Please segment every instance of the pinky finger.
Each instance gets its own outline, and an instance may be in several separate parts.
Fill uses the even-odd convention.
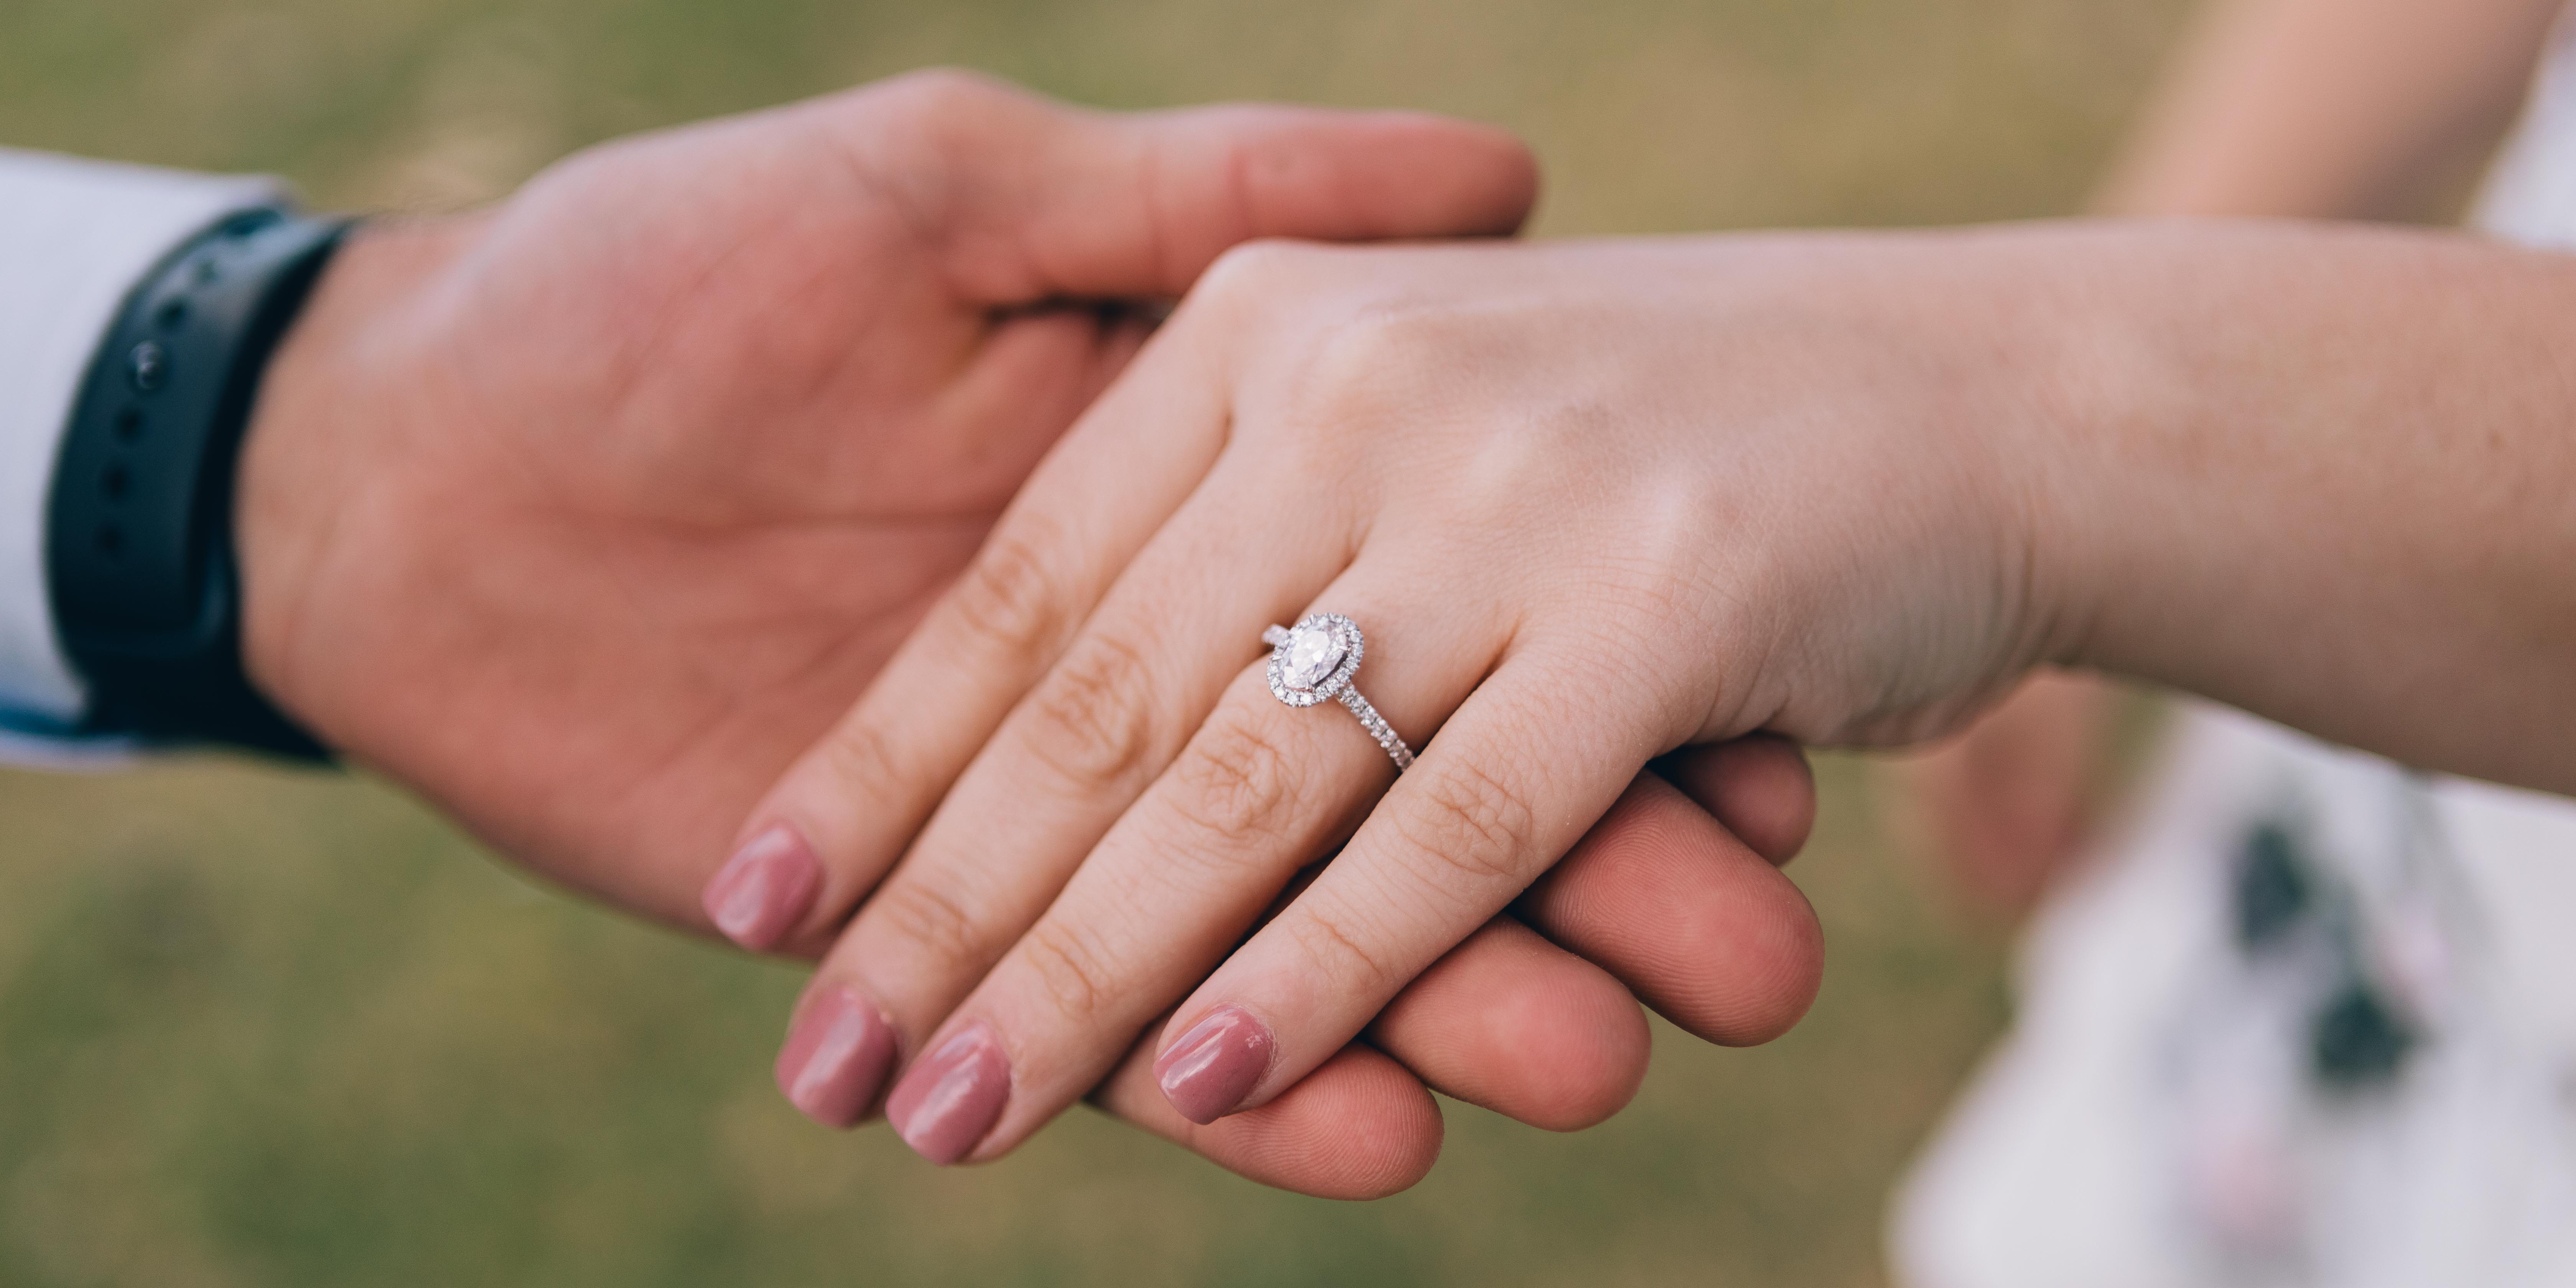
[[[1514,904],[1520,916],[1558,945],[1601,966],[1645,1003],[1686,1031],[1721,1045],[1750,1046],[1776,1038],[1803,1017],[1820,987],[1823,967],[1822,929],[1802,891],[1782,872],[1660,777],[1642,774],[1604,819]]]
[[[1817,790],[1813,772],[1799,743],[1777,735],[1755,734],[1720,743],[1690,747],[1666,755],[1653,763],[1652,769],[1715,818],[1729,832],[1774,866],[1785,866],[1806,846],[1817,817]]]

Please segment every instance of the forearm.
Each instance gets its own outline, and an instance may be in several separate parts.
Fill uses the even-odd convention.
[[[2130,215],[2352,217],[2429,214],[2488,152],[2516,103],[2560,0],[2222,0],[2208,7],[2094,202],[2102,212]],[[1912,775],[1931,837],[1977,901],[2008,912],[2025,906],[2045,876],[2077,843],[2086,784],[2097,768],[2113,704],[2090,677],[2068,675],[2024,688],[1945,751],[1919,762]]]
[[[2034,503],[2043,580],[2056,585],[2062,659],[2171,684],[2413,763],[2554,790],[2576,790],[2576,674],[2565,645],[2576,625],[2576,439],[2566,432],[2576,393],[2567,337],[2576,334],[2576,261],[2453,236],[2286,225],[2180,225],[2041,234],[2029,251],[2061,283],[2051,288],[2071,363],[2054,392],[2073,413],[2058,424]]]
[[[2519,102],[2560,0],[2220,0],[2203,16],[2099,197],[2098,208],[2116,214],[2366,217],[2424,216],[2492,145]]]

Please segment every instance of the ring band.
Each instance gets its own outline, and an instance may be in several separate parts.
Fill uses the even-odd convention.
[[[1399,774],[1411,767],[1415,755],[1352,683],[1364,653],[1365,639],[1356,622],[1337,614],[1311,614],[1291,628],[1273,625],[1264,629],[1261,639],[1272,648],[1267,674],[1271,691],[1283,704],[1301,709],[1334,698],[1351,712],[1393,761]]]

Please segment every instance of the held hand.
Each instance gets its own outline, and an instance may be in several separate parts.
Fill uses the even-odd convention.
[[[1224,262],[1039,471],[971,569],[844,721],[751,815],[750,845],[811,848],[829,872],[809,922],[828,926],[869,890],[814,988],[879,1012],[905,1067],[885,1106],[909,1142],[938,1162],[996,1157],[1099,1081],[1149,1029],[1162,1090],[1194,1122],[1262,1106],[1336,1052],[1427,967],[1533,886],[1663,752],[1764,728],[1828,740],[1920,738],[1963,717],[2051,646],[2022,568],[2027,473],[2002,454],[2007,433],[1957,433],[1962,415],[2011,414],[1958,381],[1989,362],[1991,337],[1958,327],[1939,240],[1818,239],[1523,248],[1253,248]],[[1292,710],[1266,682],[1262,630],[1321,611],[1351,616],[1368,637],[1356,684],[1422,757],[1401,779],[1352,716],[1331,703]],[[1712,1036],[1759,1041],[1795,1020],[1814,983],[1788,917],[1747,917],[1686,1022]],[[1301,867],[1338,848],[1337,858],[1268,924],[1253,929]],[[1735,906],[1785,908],[1788,900],[1749,873]]]
[[[1533,189],[1526,154],[1491,132],[1419,118],[1231,108],[1123,118],[1064,109],[983,82],[941,73],[774,112],[616,144],[567,162],[491,213],[366,231],[340,257],[269,376],[241,477],[250,661],[259,684],[334,746],[422,791],[498,847],[556,879],[667,922],[704,927],[697,895],[757,793],[846,706],[967,561],[1028,468],[1142,342],[1148,312],[1230,244],[1250,236],[1375,237],[1499,233],[1518,222]],[[1380,1041],[1511,1113],[1564,1124],[1615,1109],[1643,1070],[1645,1034],[1626,992],[1595,968],[1504,924],[1461,950],[1381,1023]],[[1103,1104],[1251,1176],[1320,1193],[1360,1195],[1409,1185],[1437,1150],[1439,1117],[1412,1074],[1362,1045],[1267,1112],[1200,1129],[1172,1115],[1147,1076],[1102,1087]],[[1563,936],[1612,962],[1655,946],[1668,964],[1740,912],[1717,901],[1761,861],[1687,800],[1648,797],[1604,831],[1603,861],[1569,870]],[[1675,777],[1775,860],[1796,849],[1812,799],[1794,749],[1752,747],[1731,767]],[[1502,1034],[1556,1034],[1548,1051],[1496,1051]],[[1674,992],[1694,987],[1685,964],[1641,976]],[[787,951],[818,951],[835,927],[818,919]],[[1657,921],[1675,903],[1709,915]]]
[[[1006,712],[933,821],[1032,850],[1032,815],[1076,843],[1049,854],[1064,889],[933,1031],[888,1106],[917,1148],[984,1158],[1009,1148],[1147,1024],[1167,1097],[1196,1120],[1264,1104],[1358,1031],[1387,999],[1554,863],[1655,754],[1760,728],[1815,742],[1916,742],[1956,728],[2043,660],[2168,683],[2422,766],[2576,791],[2576,673],[2566,665],[2576,443],[2566,432],[2576,259],[2418,232],[2255,225],[2115,225],[1519,248],[1259,249],[1221,265],[1031,482],[987,550],[1051,569],[1013,613],[938,611],[835,736],[898,746],[923,711]],[[1399,780],[1343,711],[1281,705],[1247,643],[1266,623],[1346,613],[1369,632],[1359,684],[1423,756]],[[905,774],[836,781],[829,742],[766,805],[820,835],[864,838],[918,786]],[[867,980],[900,967],[906,923],[868,909],[824,969]],[[895,881],[980,893],[970,840],[917,850]],[[1348,833],[1333,864],[1237,948],[1286,870]],[[944,1095],[967,1062],[1009,1070],[1008,1099]],[[1116,464],[1130,504],[1111,511],[1094,498]]]

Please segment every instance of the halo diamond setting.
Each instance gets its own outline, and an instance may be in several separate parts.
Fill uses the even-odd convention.
[[[1366,651],[1363,631],[1350,618],[1336,614],[1311,614],[1292,627],[1270,626],[1263,633],[1263,640],[1273,648],[1266,671],[1269,686],[1276,699],[1289,706],[1303,709],[1334,698],[1351,711],[1394,762],[1399,773],[1410,767],[1415,755],[1351,683]]]

